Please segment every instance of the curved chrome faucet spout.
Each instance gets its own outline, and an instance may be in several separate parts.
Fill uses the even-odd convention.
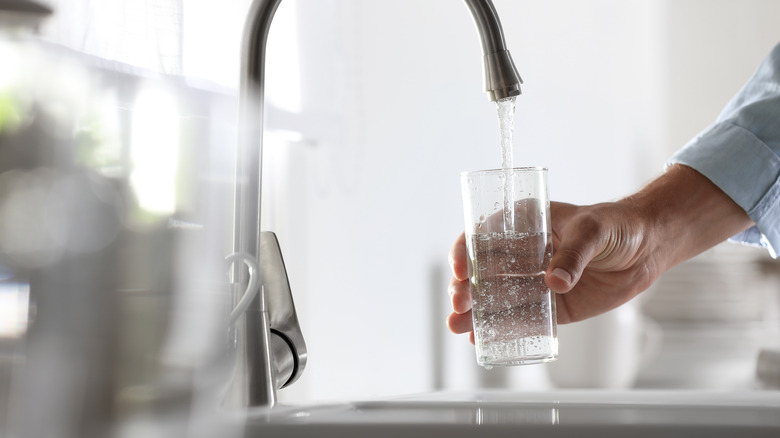
[[[294,315],[291,295],[287,292],[278,297],[274,291],[285,288],[263,288],[237,323],[238,336],[237,363],[227,404],[235,407],[274,406],[276,399],[276,389],[295,381],[305,366],[306,349]],[[239,142],[237,155],[234,215],[234,252],[249,254],[258,258],[263,273],[267,261],[261,258],[261,239],[266,238],[260,231],[260,212],[264,67],[266,44],[271,23],[281,0],[254,0],[250,7],[243,34],[240,98]],[[505,43],[502,28],[491,0],[464,0],[471,12],[481,39],[484,58],[485,88],[491,101],[520,94],[520,79]],[[245,290],[248,274],[237,265],[232,274],[239,290]],[[284,377],[277,375],[283,367]],[[290,324],[289,318],[294,318],[294,324]],[[284,314],[288,321],[281,321]]]
[[[522,82],[509,52],[506,48],[502,27],[497,13],[491,1],[487,0],[464,0],[471,12],[480,35],[484,60],[484,76],[485,90],[488,94],[490,100],[494,101],[521,94],[520,86]]]

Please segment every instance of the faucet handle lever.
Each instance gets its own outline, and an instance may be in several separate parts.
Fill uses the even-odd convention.
[[[272,360],[276,361],[275,368],[282,374],[291,376],[279,387],[286,387],[298,379],[306,365],[307,351],[295,308],[292,294],[278,239],[275,233],[265,230],[261,234],[260,243],[260,266],[263,289],[268,303],[269,321],[273,350],[289,348],[290,354],[277,354],[272,350]]]

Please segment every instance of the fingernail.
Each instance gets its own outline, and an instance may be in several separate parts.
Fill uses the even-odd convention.
[[[566,282],[566,284],[570,284],[572,280],[572,277],[568,272],[561,268],[555,268],[551,273],[551,275],[553,275],[557,277]]]

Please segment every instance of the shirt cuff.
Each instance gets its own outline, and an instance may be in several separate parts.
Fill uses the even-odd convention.
[[[671,157],[666,165],[681,164],[691,167],[709,179],[747,212],[756,225],[745,231],[734,236],[729,240],[765,247],[773,257],[777,258],[780,245],[780,157],[763,142],[748,131],[732,123],[722,122],[714,125],[704,131]]]

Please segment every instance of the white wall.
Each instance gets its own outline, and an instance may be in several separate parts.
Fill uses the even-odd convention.
[[[777,24],[777,18],[780,14],[780,3],[772,0],[753,0],[745,2],[737,2],[729,0],[693,0],[679,1],[667,0],[665,6],[664,50],[666,66],[663,73],[665,100],[664,123],[668,128],[667,150],[671,152],[686,142],[714,120],[726,104],[754,72],[760,62],[780,39],[780,28]]]

